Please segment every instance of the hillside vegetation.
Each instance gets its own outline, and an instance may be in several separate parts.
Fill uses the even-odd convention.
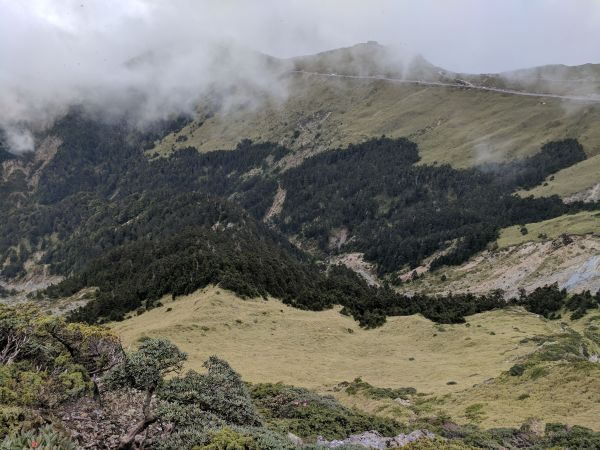
[[[556,195],[568,199],[572,197],[577,198],[574,194],[584,192],[588,189],[596,187],[600,184],[600,155],[594,155],[596,156],[580,162],[570,167],[560,170],[555,174],[546,178],[543,183],[531,189],[520,191],[520,195],[528,195],[541,196]],[[596,194],[595,199],[598,200],[598,194]]]
[[[257,142],[274,142],[294,148],[299,158],[324,150],[361,142],[384,134],[392,138],[407,137],[419,144],[423,164],[448,163],[455,167],[468,167],[487,161],[503,161],[535,153],[544,143],[565,138],[577,138],[591,157],[600,152],[600,133],[595,125],[600,118],[600,105],[570,104],[563,101],[444,87],[404,85],[383,81],[327,78],[301,74],[291,76],[287,99],[267,99],[265,104],[258,107],[231,111],[200,111],[200,117],[176,133],[167,135],[151,152],[167,154],[178,148],[194,147],[201,151],[209,151],[218,148],[234,148],[241,136]]]
[[[240,108],[224,110],[209,101],[199,109],[197,118],[184,127],[156,141],[149,154],[167,155],[177,149],[192,147],[202,152],[235,147],[241,137],[258,142],[274,142],[294,150],[294,154],[281,162],[283,167],[295,166],[306,157],[325,150],[359,143],[383,135],[393,138],[406,137],[419,144],[423,164],[446,163],[456,167],[471,167],[482,163],[506,161],[533,154],[545,143],[566,138],[579,139],[590,158],[600,152],[600,133],[595,125],[600,120],[600,103],[513,95],[506,93],[468,89],[469,85],[529,92],[598,97],[600,83],[599,66],[590,64],[576,67],[546,66],[500,74],[471,75],[448,72],[405,50],[395,51],[372,42],[286,61],[281,67],[294,66],[295,74],[282,70],[281,78],[287,82],[287,94],[281,97],[267,97],[260,103]],[[538,195],[569,195],[591,187],[598,182],[597,158],[591,158],[586,163],[548,182],[549,189],[533,192]],[[443,82],[458,85],[453,87],[397,83],[392,81],[352,78],[341,78],[336,75],[365,76],[381,76],[404,80]]]
[[[246,383],[227,361],[215,355],[209,356],[198,370],[183,370],[190,357],[168,339],[143,336],[134,347],[124,351],[120,340],[110,329],[77,323],[66,323],[62,318],[43,314],[31,304],[15,309],[0,304],[0,340],[4,349],[0,354],[0,449],[36,448],[69,450],[83,448],[128,450],[138,448],[157,450],[178,449],[207,450],[215,449],[282,450],[330,448],[357,449],[353,443],[362,442],[371,447],[406,446],[410,449],[439,449],[458,450],[483,448],[546,449],[558,445],[570,448],[596,448],[600,442],[600,434],[588,428],[560,423],[544,423],[531,419],[517,428],[486,429],[480,425],[485,418],[485,404],[477,403],[464,408],[466,423],[454,420],[436,406],[451,398],[452,393],[440,399],[418,392],[414,387],[386,388],[374,386],[359,378],[334,386],[340,400],[300,387],[278,383]],[[559,369],[578,362],[580,369],[591,370],[579,353],[588,346],[574,330],[564,330],[562,335],[536,336],[537,342],[556,341],[557,347],[539,350],[526,357],[526,362],[512,366],[500,379],[508,377],[536,380],[549,375],[548,361],[563,361]],[[364,397],[380,403],[377,414],[343,405],[351,395],[360,402]],[[593,400],[595,385],[587,383],[588,398]],[[389,401],[398,405],[390,409]],[[560,405],[569,409],[570,403]]]
[[[141,151],[153,134],[138,134],[124,125],[97,123],[75,111],[56,124],[54,130],[62,142],[39,176],[16,204],[6,201],[0,205],[5,212],[0,243],[3,260],[2,275],[9,280],[24,276],[33,262],[66,279],[37,297],[73,296],[82,289],[97,287],[91,301],[71,317],[90,322],[118,319],[131,310],[154,307],[163,295],[181,296],[216,282],[244,297],[273,296],[300,308],[320,310],[338,303],[363,326],[380,326],[388,315],[422,314],[439,322],[461,322],[464,316],[498,307],[502,299],[499,295],[427,297],[407,297],[388,288],[367,286],[357,275],[338,266],[331,270],[314,260],[342,250],[363,251],[368,260],[377,263],[380,275],[415,266],[438,251],[445,251],[432,265],[459,264],[494,240],[500,226],[551,218],[569,211],[595,208],[595,204],[564,204],[557,198],[520,198],[510,194],[517,187],[534,185],[547,175],[587,157],[575,139],[549,143],[535,155],[504,164],[486,164],[476,169],[460,170],[445,166],[416,165],[420,155],[414,142],[382,138],[313,156],[300,165],[283,173],[277,164],[292,153],[283,146],[242,141],[235,151],[220,150],[201,155],[192,149],[179,151],[168,158],[146,159]],[[268,224],[262,223],[280,189],[287,193],[278,214],[272,214]],[[332,249],[329,238],[344,229],[350,238]],[[176,121],[156,130],[158,135],[183,124]],[[289,243],[289,238],[312,252],[311,256]]]
[[[338,249],[364,252],[367,260],[375,262],[381,275],[397,270],[406,265],[415,267],[436,251],[448,249],[448,242],[455,240],[455,246],[434,261],[432,266],[461,263],[495,239],[498,228],[516,221],[524,223],[542,220],[567,212],[565,207],[556,197],[537,202],[531,198],[520,200],[511,194],[517,187],[535,185],[547,175],[586,157],[578,142],[569,140],[546,144],[536,155],[504,164],[486,164],[475,170],[457,170],[447,166],[414,165],[420,159],[415,145],[405,140],[376,139],[341,150],[328,151],[308,159],[301,165],[281,175],[281,185],[288,193],[279,216],[273,220],[283,232],[315,241],[322,251],[331,251],[332,232],[344,228],[352,239],[338,244]]]
[[[503,248],[528,242],[538,242],[549,239],[556,239],[565,234],[583,235],[590,234],[594,234],[600,237],[600,212],[585,212],[561,216],[547,220],[524,225],[525,229],[520,225],[504,228],[501,232],[497,241],[499,248]]]
[[[127,345],[135,348],[138,341],[151,337],[167,337],[188,353],[188,367],[197,368],[208,355],[216,354],[230,361],[248,381],[279,382],[320,389],[338,396],[344,403],[369,409],[369,399],[348,396],[343,391],[331,390],[334,385],[360,377],[372,385],[393,388],[413,388],[427,397],[412,397],[416,409],[403,407],[392,401],[377,404],[385,408],[370,411],[406,418],[441,410],[464,422],[470,421],[463,413],[470,404],[486,403],[484,426],[515,426],[533,416],[547,422],[557,421],[597,428],[596,418],[600,397],[600,379],[593,364],[575,367],[565,364],[554,366],[538,378],[499,375],[534,354],[540,343],[564,332],[560,322],[547,320],[518,308],[472,315],[464,325],[437,325],[419,316],[395,317],[376,330],[364,330],[334,310],[315,313],[296,310],[273,300],[240,300],[223,289],[211,287],[131,318],[113,327]],[[531,397],[521,402],[515,398],[525,392]]]
[[[432,272],[423,272],[417,279],[408,278],[408,282],[399,287],[402,291],[416,292],[485,292],[500,288],[507,296],[517,295],[520,288],[529,291],[546,284],[556,283],[572,292],[579,292],[587,290],[594,292],[600,290],[600,222],[596,211],[565,215],[545,221],[518,225],[501,230],[498,241],[488,249],[474,256],[460,266],[446,266]]]

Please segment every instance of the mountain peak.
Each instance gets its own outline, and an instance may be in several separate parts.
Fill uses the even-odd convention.
[[[432,64],[419,54],[411,51],[403,46],[386,46],[374,41],[368,41],[364,43],[359,43],[352,46],[325,51],[317,54],[298,57],[292,59],[295,69],[308,72],[327,73],[333,73],[343,75],[370,76],[382,76],[398,78],[436,79],[441,69]]]

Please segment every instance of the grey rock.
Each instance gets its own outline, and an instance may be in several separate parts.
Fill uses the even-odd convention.
[[[287,435],[288,439],[295,445],[300,446],[302,446],[304,442],[303,442],[302,438],[301,438],[290,432],[288,432]]]
[[[334,440],[328,441],[320,437],[317,440],[317,445],[329,448],[334,448],[349,444],[358,445],[371,449],[378,449],[397,448],[402,447],[412,442],[422,439],[434,439],[436,435],[426,430],[416,430],[408,434],[400,434],[394,437],[384,437],[376,431],[369,431],[356,435],[352,435],[345,439],[341,440]]]

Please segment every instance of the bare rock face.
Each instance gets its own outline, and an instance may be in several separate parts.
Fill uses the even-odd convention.
[[[600,182],[591,187],[582,191],[576,193],[564,199],[564,203],[572,203],[578,201],[582,201],[588,203],[594,202],[600,200]]]
[[[408,399],[404,399],[400,397],[396,398],[393,400],[403,406],[405,406],[407,407],[411,405],[411,401]]]
[[[533,418],[531,418],[522,425],[521,430],[534,434],[536,436],[544,436],[545,432],[545,424],[540,420]]]
[[[303,439],[290,432],[288,432],[287,435],[288,439],[295,445],[297,446],[301,446],[304,444]]]
[[[327,448],[335,448],[344,445],[359,445],[371,449],[378,449],[397,448],[402,447],[412,442],[422,439],[435,439],[434,434],[426,430],[416,430],[408,434],[400,434],[394,437],[384,437],[375,431],[368,431],[360,434],[354,435],[342,440],[337,440],[327,441],[320,437],[317,439],[317,445]]]

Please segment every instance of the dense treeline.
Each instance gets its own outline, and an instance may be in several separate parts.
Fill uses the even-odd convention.
[[[142,240],[157,242],[189,230],[204,230],[233,226],[242,227],[257,236],[267,236],[286,247],[287,251],[301,255],[289,242],[266,227],[251,219],[242,209],[231,203],[199,193],[186,193],[151,191],[131,195],[104,205],[92,215],[80,221],[76,232],[46,254],[43,262],[50,263],[60,273],[77,273],[86,267],[90,261],[115,248]]]
[[[183,118],[179,118],[154,124],[153,128],[143,133],[134,130],[126,121],[116,122],[106,122],[95,120],[85,113],[74,109],[69,115],[57,122],[49,134],[60,136],[62,143],[57,153],[50,161],[41,175],[34,199],[41,204],[53,204],[72,195],[84,192],[92,192],[104,197],[113,197],[123,185],[124,177],[133,170],[137,170],[138,163],[144,165],[142,149],[165,134],[183,127],[187,121]]]
[[[127,312],[143,307],[151,309],[163,295],[184,295],[211,284],[219,284],[243,297],[274,296],[293,306],[304,309],[321,310],[340,303],[344,306],[343,313],[353,316],[362,326],[373,327],[383,324],[387,316],[420,313],[433,320],[445,323],[463,322],[466,315],[504,306],[504,301],[500,295],[480,296],[465,294],[436,297],[421,295],[409,297],[387,288],[377,288],[370,286],[352,271],[342,266],[334,266],[326,274],[314,264],[304,259],[274,235],[257,233],[251,218],[238,223],[226,222],[214,229],[187,228],[182,232],[163,239],[142,238],[118,247],[95,260],[83,271],[46,291],[51,296],[70,295],[87,286],[95,286],[99,288],[94,300],[72,315],[73,319],[91,322],[98,320],[120,320]]]
[[[518,298],[512,300],[513,303],[525,307],[528,311],[545,316],[546,318],[555,319],[560,317],[560,312],[564,309],[571,312],[571,319],[576,320],[584,316],[589,310],[600,308],[600,291],[594,295],[589,291],[582,292],[573,294],[569,296],[565,289],[560,290],[556,283],[551,285],[537,288],[529,293],[522,290]]]
[[[38,186],[26,205],[11,209],[6,198],[0,199],[0,211],[7,211],[0,225],[0,260],[8,261],[1,274],[7,278],[23,274],[23,264],[35,250],[43,250],[47,252],[44,262],[52,264],[53,270],[67,275],[83,267],[101,252],[138,238],[146,233],[161,237],[190,224],[196,204],[206,202],[204,193],[225,198],[235,196],[235,200],[256,217],[262,217],[270,205],[277,186],[277,182],[267,177],[246,175],[252,169],[263,171],[283,156],[288,150],[268,144],[253,145],[244,140],[238,147],[238,151],[219,151],[201,155],[191,149],[178,152],[173,158],[159,158],[150,162],[139,150],[152,134],[137,135],[125,126],[104,124],[84,119],[80,114],[72,114],[58,123],[52,132],[61,135],[63,144],[40,178]],[[174,215],[169,201],[181,194],[196,194],[188,209],[181,208]],[[114,236],[106,237],[110,227],[118,227],[142,213],[148,220],[136,222],[117,231]],[[202,221],[197,226],[213,225]],[[143,231],[137,228],[140,223],[145,225]],[[0,183],[0,191],[6,185]],[[253,193],[246,197],[245,192]]]
[[[529,294],[523,292],[519,298],[507,302],[499,291],[487,295],[453,294],[442,296],[415,295],[406,296],[386,287],[378,288],[369,285],[355,273],[343,266],[332,266],[326,274],[273,232],[259,229],[263,226],[240,214],[236,222],[224,221],[217,227],[200,229],[187,227],[182,232],[162,239],[142,238],[118,247],[97,259],[83,271],[46,291],[53,296],[70,295],[87,286],[95,286],[99,288],[94,300],[72,315],[72,319],[90,322],[101,320],[120,320],[127,312],[140,308],[152,308],[161,297],[167,294],[174,296],[189,294],[210,284],[219,284],[243,297],[274,296],[295,307],[312,310],[321,310],[337,304],[343,305],[342,313],[352,315],[363,327],[375,327],[385,323],[387,316],[419,314],[439,323],[462,323],[467,315],[505,307],[508,303],[520,305],[532,312],[555,318],[563,307],[575,312],[575,318],[600,305],[600,295],[593,296],[589,293],[577,294],[568,299],[566,293],[555,285],[537,289]],[[228,220],[234,220],[234,214],[230,213]]]
[[[286,244],[266,234],[262,236],[245,228],[247,224],[229,222],[216,229],[191,228],[170,237],[155,240],[143,238],[116,248],[93,262],[81,273],[50,289],[49,293],[55,295],[71,294],[86,286],[97,286],[99,291],[95,299],[74,316],[80,320],[93,321],[100,317],[113,320],[122,318],[123,314],[144,305],[149,308],[165,294],[184,295],[210,284],[218,284],[244,297],[275,296],[297,306],[305,291],[316,292],[321,275],[317,267],[295,256]],[[311,304],[314,310],[322,305]]]
[[[377,263],[380,273],[392,272],[406,265],[414,266],[440,249],[452,248],[433,265],[460,263],[495,239],[499,227],[544,219],[583,207],[579,204],[566,206],[557,198],[523,199],[510,195],[513,189],[582,158],[577,141],[549,144],[536,156],[514,163],[515,181],[508,181],[492,170],[457,170],[447,166],[420,166],[417,145],[404,139],[394,140],[383,138],[320,154],[287,171],[280,171],[278,163],[290,151],[277,145],[242,141],[235,150],[199,154],[193,149],[180,150],[168,158],[146,159],[142,150],[163,133],[183,125],[182,120],[161,124],[150,133],[138,134],[125,125],[96,122],[75,111],[57,123],[51,133],[59,135],[63,143],[40,177],[36,189],[17,206],[1,198],[0,249],[3,277],[23,275],[23,265],[37,250],[45,252],[41,262],[50,265],[52,271],[68,276],[66,281],[48,291],[52,295],[67,295],[87,286],[99,287],[97,298],[74,317],[88,321],[116,319],[142,306],[150,307],[164,294],[181,295],[215,282],[244,296],[274,296],[300,308],[323,309],[339,303],[364,326],[379,326],[390,315],[421,313],[438,322],[458,322],[466,315],[503,306],[502,299],[496,294],[480,297],[464,294],[438,298],[425,296],[403,297],[386,288],[373,289],[351,271],[336,266],[326,273],[284,237],[293,235],[318,243],[321,252],[332,252],[328,241],[333,232],[345,227],[353,238],[340,249],[364,251],[367,259]],[[261,223],[279,185],[287,191],[282,213],[268,226]],[[563,156],[574,150],[575,157]]]
[[[453,250],[437,261],[437,265],[461,263],[495,239],[500,227],[543,220],[583,207],[579,205],[566,206],[559,198],[521,198],[511,194],[517,187],[538,182],[539,178],[574,163],[585,156],[577,142],[570,140],[548,144],[539,155],[503,165],[500,174],[480,169],[458,170],[446,165],[440,166],[414,165],[419,159],[416,144],[404,139],[393,140],[382,138],[351,146],[344,150],[329,151],[313,157],[282,175],[282,185],[288,191],[284,207],[277,223],[286,234],[297,234],[315,241],[323,251],[327,251],[332,231],[345,227],[354,238],[344,249],[364,252],[366,259],[375,262],[381,275],[406,266],[416,267],[426,257],[455,243]],[[510,180],[503,176],[511,172]]]
[[[482,165],[482,170],[494,173],[495,183],[505,185],[511,188],[515,187],[520,188],[529,188],[539,184],[549,175],[586,159],[586,155],[581,144],[576,139],[566,139],[562,141],[551,142],[544,145],[539,153],[525,158],[507,163],[490,163]]]
[[[7,262],[4,277],[23,274],[23,264],[35,249],[53,249],[53,241],[64,242],[76,234],[81,242],[98,229],[100,217],[107,222],[114,216],[131,218],[148,206],[148,198],[198,192],[233,199],[257,219],[262,219],[272,202],[278,183],[286,189],[287,195],[282,214],[273,222],[286,235],[297,235],[317,243],[322,252],[330,252],[329,239],[335,231],[345,227],[354,238],[342,250],[363,251],[367,260],[376,262],[381,275],[408,265],[415,267],[425,258],[453,243],[452,250],[434,262],[434,266],[460,263],[495,239],[499,227],[547,219],[581,207],[577,205],[565,206],[558,198],[522,199],[510,194],[513,189],[576,161],[584,156],[578,142],[571,140],[546,145],[540,154],[490,170],[457,170],[447,166],[416,166],[419,157],[416,145],[408,140],[378,139],[312,157],[296,168],[279,173],[275,164],[289,151],[279,146],[242,141],[236,151],[217,151],[199,155],[194,149],[181,150],[171,157],[148,161],[139,150],[159,132],[137,135],[123,125],[109,125],[92,121],[77,112],[57,124],[53,132],[61,136],[63,144],[42,175],[31,205],[6,215],[0,238],[0,253]],[[68,262],[61,258],[60,250],[45,258],[61,273],[71,273],[73,269],[82,267],[99,254],[72,250]],[[113,244],[94,244],[98,251],[123,243],[117,239]],[[155,235],[159,225],[156,220],[153,224]],[[161,125],[168,131],[175,125]],[[135,240],[135,233],[124,240]]]
[[[13,155],[12,155],[0,145],[0,164],[11,159],[13,159]]]
[[[468,293],[432,296],[421,294],[410,296],[398,293],[387,287],[379,288],[370,286],[356,274],[344,266],[332,266],[326,274],[310,261],[303,260],[274,235],[260,235],[255,233],[252,219],[247,218],[245,222],[224,224],[219,228],[207,230],[191,229],[164,239],[141,239],[119,247],[94,261],[86,270],[47,290],[50,296],[70,295],[87,286],[95,286],[99,289],[94,300],[70,316],[74,320],[90,322],[121,319],[128,311],[153,308],[162,296],[169,294],[175,296],[189,294],[210,284],[217,284],[244,297],[274,296],[295,307],[310,310],[322,310],[341,303],[342,313],[352,316],[361,326],[370,328],[382,325],[387,317],[420,314],[438,323],[463,323],[466,316],[512,305],[524,306],[528,311],[551,318],[558,318],[562,309],[571,310],[573,320],[582,317],[588,310],[600,307],[600,293],[593,295],[588,292],[569,296],[555,284],[535,289],[530,293],[522,292],[518,298],[506,300],[500,290],[480,296]]]

